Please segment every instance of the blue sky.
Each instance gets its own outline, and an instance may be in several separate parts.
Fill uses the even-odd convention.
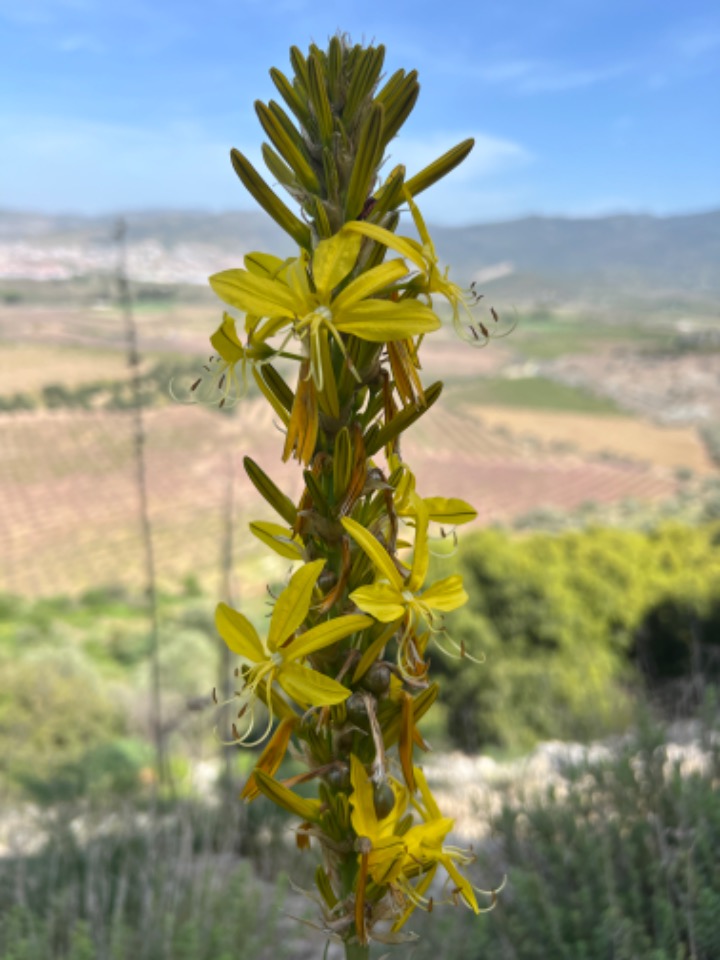
[[[99,212],[146,208],[240,209],[253,206],[229,167],[228,150],[234,145],[256,160],[262,138],[252,101],[276,95],[267,73],[272,65],[288,70],[288,46],[322,43],[340,27],[357,40],[383,42],[387,48],[386,70],[418,68],[422,88],[418,107],[391,147],[392,163],[405,162],[410,173],[459,140],[475,135],[478,142],[471,159],[442,185],[424,195],[423,212],[437,223],[460,223],[504,219],[535,213],[582,216],[624,211],[664,214],[720,208],[720,4],[715,0],[679,3],[662,0],[399,0],[330,3],[325,0],[155,0],[0,0],[0,207],[56,212]]]

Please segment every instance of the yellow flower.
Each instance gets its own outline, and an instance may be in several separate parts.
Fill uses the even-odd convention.
[[[334,705],[345,700],[352,692],[335,680],[300,664],[305,657],[371,625],[371,617],[359,615],[342,616],[315,626],[294,637],[296,632],[308,615],[314,588],[324,566],[324,560],[318,560],[300,567],[276,601],[269,627],[267,640],[264,644],[254,627],[246,617],[223,603],[217,605],[216,620],[218,631],[230,649],[252,663],[246,675],[243,688],[238,694],[241,705],[240,716],[250,709],[250,720],[244,734],[237,738],[238,742],[253,745],[261,741],[269,734],[273,720],[271,690],[275,681],[292,700],[302,707]],[[254,725],[253,709],[259,684],[265,684],[264,702],[268,705],[269,720],[265,733],[251,744],[247,743]]]
[[[428,521],[455,526],[470,522],[477,517],[477,512],[469,503],[457,498],[433,497],[419,498],[415,489],[416,479],[410,468],[395,455],[391,455],[389,462],[392,477],[397,478],[393,481],[395,488],[394,504],[396,512],[402,517],[414,517],[418,511],[417,502],[420,498],[428,515]]]
[[[350,597],[357,607],[382,622],[389,623],[402,620],[405,628],[398,650],[398,664],[405,674],[416,674],[416,653],[410,646],[412,633],[418,624],[424,621],[433,633],[436,628],[436,612],[442,613],[454,610],[466,603],[468,599],[460,575],[455,574],[436,582],[424,591],[420,592],[426,578],[429,564],[429,553],[427,539],[428,513],[421,499],[415,496],[416,519],[414,551],[411,569],[406,577],[402,576],[390,555],[370,532],[351,518],[341,520],[345,529],[371,560],[376,570],[375,583],[355,589]]]
[[[418,802],[394,780],[388,781],[395,796],[395,804],[387,816],[379,818],[375,810],[373,784],[363,765],[355,755],[351,755],[351,781],[353,790],[350,796],[351,822],[357,836],[361,869],[356,890],[356,906],[364,904],[366,877],[370,877],[378,886],[388,886],[395,892],[394,903],[404,903],[406,907],[393,926],[393,930],[400,930],[416,907],[427,906],[428,902],[424,895],[431,883],[439,866],[444,868],[466,905],[476,913],[482,912],[478,905],[473,886],[459,870],[457,864],[464,865],[473,861],[473,856],[457,847],[444,845],[444,841],[454,824],[453,819],[442,817],[421,770],[415,767],[414,778],[420,789],[422,802]],[[408,800],[424,820],[398,834],[408,806]],[[356,909],[356,924],[362,927],[361,911]]]
[[[414,223],[420,238],[420,242],[409,237],[399,237],[390,231],[366,221],[354,221],[346,225],[347,229],[372,239],[384,245],[398,253],[417,267],[419,274],[413,278],[413,287],[420,287],[422,293],[429,295],[436,294],[444,297],[453,308],[453,323],[458,334],[464,339],[469,340],[467,333],[461,326],[460,317],[461,308],[472,321],[468,299],[475,297],[471,290],[468,294],[449,279],[449,266],[442,270],[439,265],[439,259],[432,239],[422,216],[409,191],[405,189],[405,198],[410,208]],[[480,340],[473,333],[473,340]]]
[[[322,338],[333,337],[343,355],[347,356],[341,334],[350,334],[367,341],[381,343],[407,338],[430,332],[440,326],[440,320],[429,307],[414,300],[374,299],[379,295],[386,293],[408,273],[405,261],[396,259],[371,268],[350,281],[337,293],[356,265],[363,238],[344,230],[319,243],[310,260],[303,254],[285,266],[279,276],[261,276],[249,270],[238,269],[225,271],[210,277],[210,285],[222,300],[254,317],[267,318],[264,325],[253,328],[253,339],[257,343],[275,335],[290,325],[292,333],[305,343],[309,354],[311,375],[318,389],[323,390]]]
[[[351,766],[351,780],[353,791],[350,797],[351,813],[351,822],[358,837],[369,840],[371,848],[368,854],[368,871],[374,882],[380,885],[392,882],[402,872],[402,865],[405,854],[405,845],[403,839],[395,834],[397,823],[407,807],[407,794],[401,786],[392,780],[388,782],[395,796],[395,802],[392,809],[386,817],[378,818],[375,808],[373,784],[360,760],[353,753],[350,758]]]

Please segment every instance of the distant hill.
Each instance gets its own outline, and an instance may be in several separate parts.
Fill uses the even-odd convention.
[[[454,228],[438,227],[432,231],[442,261],[449,263],[458,282],[478,279],[485,290],[540,300],[592,299],[595,295],[605,300],[634,295],[653,300],[676,292],[686,299],[709,302],[720,293],[720,211],[669,217],[627,215],[588,219],[531,217],[519,220]],[[136,247],[135,263],[143,261],[142,251],[152,246],[154,262],[164,258],[172,264],[159,280],[186,271],[189,281],[197,284],[208,271],[238,264],[243,253],[258,248],[290,254],[293,246],[286,236],[261,212],[244,211],[220,213],[177,211],[149,211],[127,214],[131,252]],[[48,258],[64,256],[72,261],[71,272],[77,276],[85,260],[89,273],[111,254],[114,217],[50,216],[0,210],[0,278],[20,277],[37,250]],[[193,255],[198,259],[198,271],[191,270]]]

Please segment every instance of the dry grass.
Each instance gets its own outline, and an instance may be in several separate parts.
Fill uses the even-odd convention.
[[[536,411],[513,408],[483,406],[469,411],[470,415],[477,416],[490,427],[502,427],[517,437],[534,437],[546,445],[567,445],[584,455],[610,454],[617,457],[667,468],[687,468],[701,474],[714,472],[714,467],[696,430],[690,427],[671,427],[656,425],[639,418],[590,415],[568,412]]]
[[[127,365],[122,352],[91,349],[79,350],[70,346],[45,345],[31,346],[24,344],[3,344],[0,348],[0,395],[10,395],[16,393],[35,393],[48,384],[62,384],[70,388],[105,379],[119,379],[127,375]]]

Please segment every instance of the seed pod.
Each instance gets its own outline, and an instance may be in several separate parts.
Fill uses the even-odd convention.
[[[385,695],[390,687],[391,677],[391,672],[386,663],[376,662],[368,669],[363,678],[362,683],[370,692],[379,697]]]
[[[363,694],[359,693],[353,693],[345,702],[348,720],[353,723],[362,726],[367,726],[369,720],[367,706]]]
[[[382,781],[373,785],[373,802],[376,814],[379,819],[383,819],[389,815],[395,806],[395,795],[390,785],[386,781]]]
[[[329,769],[325,775],[325,779],[329,787],[336,791],[347,791],[350,787],[351,783],[350,778],[350,769],[348,764],[343,762],[337,762]]]

